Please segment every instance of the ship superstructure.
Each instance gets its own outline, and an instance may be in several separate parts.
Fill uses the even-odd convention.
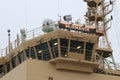
[[[120,72],[114,61],[111,47],[108,41],[106,34],[106,30],[108,29],[107,24],[108,22],[112,20],[112,16],[110,20],[106,20],[105,16],[111,12],[112,10],[105,12],[107,7],[110,5],[113,5],[114,1],[110,1],[106,6],[104,0],[85,0],[83,1],[87,2],[88,7],[88,11],[85,16],[86,16],[86,24],[74,23],[71,22],[71,16],[69,15],[64,16],[64,21],[60,20],[55,26],[54,30],[51,26],[52,21],[49,21],[43,24],[43,30],[45,33],[41,35],[42,34],[35,34],[40,31],[41,27],[33,30],[26,33],[25,30],[21,30],[21,39],[17,34],[17,37],[13,44],[11,43],[10,38],[10,30],[8,30],[9,46],[5,49],[1,49],[0,68],[0,80],[53,80],[84,80],[102,80],[100,79],[107,80],[119,80],[120,78]],[[28,40],[26,39],[28,38],[25,38],[29,36],[32,31],[32,36],[33,37]],[[101,47],[100,43],[104,44]],[[109,60],[111,60],[111,65],[109,61]],[[111,66],[112,63],[112,68]]]
[[[103,0],[85,0],[83,1],[87,2],[88,8],[88,12],[87,10],[85,17],[86,15],[86,21],[87,25],[94,26],[96,26],[96,31],[100,34],[96,34],[99,36],[98,48],[96,50],[96,55],[97,55],[96,57],[98,58],[96,58],[99,62],[100,60],[101,65],[101,69],[102,67],[105,72],[107,71],[105,71],[106,69],[107,66],[107,69],[115,69],[117,70],[118,68],[116,64],[115,63],[113,56],[110,42],[108,41],[107,32],[111,27],[111,24],[110,24],[113,19],[113,16],[109,14],[113,11],[113,7],[115,0],[111,0],[108,2],[107,2]],[[114,67],[111,67],[112,66]]]

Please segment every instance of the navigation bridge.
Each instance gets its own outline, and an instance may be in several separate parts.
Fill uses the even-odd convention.
[[[48,33],[42,34],[44,35],[37,34],[37,36],[35,36],[35,32],[38,31],[39,28],[36,29],[27,33],[27,34],[33,32],[33,38],[29,38],[29,40],[26,39],[24,42],[18,42],[20,43],[16,45],[15,43],[14,48],[12,46],[12,51],[10,48],[10,53],[7,52],[9,52],[7,48],[5,49],[5,53],[3,53],[7,55],[2,55],[0,59],[0,76],[4,78],[4,75],[6,75],[12,71],[13,69],[18,68],[17,66],[26,61],[33,60],[38,60],[42,61],[46,63],[47,62],[51,65],[56,66],[54,67],[58,70],[62,70],[80,72],[87,73],[91,74],[95,72],[93,71],[99,67],[99,63],[95,60],[97,59],[96,52],[96,51],[100,50],[97,47],[98,40],[99,36],[97,34],[96,29],[95,27],[78,24],[76,24],[64,21],[60,21],[58,22],[59,26],[58,25],[59,29],[57,29]],[[110,56],[109,52],[105,54],[102,56],[106,58]],[[31,64],[32,68],[38,65],[35,65],[35,66]],[[3,54],[2,51],[1,54]],[[103,49],[100,51],[102,51]],[[101,54],[100,52],[99,54]],[[41,68],[43,68],[42,66]],[[32,70],[31,68],[30,70]],[[98,72],[99,74],[99,71]]]

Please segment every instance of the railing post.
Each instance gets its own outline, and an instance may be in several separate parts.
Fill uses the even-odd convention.
[[[33,31],[33,39],[34,37],[34,29]]]
[[[0,48],[0,58],[2,54],[2,50]]]
[[[6,54],[4,55],[7,55],[8,51],[6,46]]]

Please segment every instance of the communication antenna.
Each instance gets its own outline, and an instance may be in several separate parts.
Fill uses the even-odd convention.
[[[109,3],[107,0],[107,2],[104,0],[83,0],[87,3],[88,9],[87,13],[86,11],[86,16],[85,14],[88,24],[88,25],[93,26],[95,26],[97,30],[97,34],[99,37],[99,41],[97,45],[96,54],[96,62],[100,62],[98,63],[100,64],[98,69],[97,69],[98,71],[101,70],[104,72],[109,71],[107,70],[111,71],[111,69],[117,69],[116,64],[113,57],[113,50],[111,48],[110,42],[108,40],[107,32],[110,28],[111,25],[109,25],[110,23],[113,19],[112,15],[110,18],[110,16],[113,10],[113,5],[116,0],[109,0]]]
[[[21,35],[21,42],[25,42],[26,37],[26,33],[25,29],[20,29]]]
[[[11,45],[10,47],[11,39],[10,41],[11,36],[10,38],[11,33],[10,35],[10,29],[7,30],[8,34],[8,45],[9,51],[8,49],[9,52],[7,53],[10,53]]]
[[[59,15],[60,3],[60,1],[58,0],[58,15]]]
[[[27,21],[28,21],[27,19],[28,15],[27,17],[28,7],[28,0],[25,0],[25,25],[27,28]]]
[[[62,21],[61,20],[60,11],[60,0],[58,0],[58,20]]]
[[[45,19],[42,24],[43,29],[42,30],[43,32],[48,33],[54,30],[55,26],[53,21],[52,20],[48,18],[49,19]]]
[[[67,15],[63,16],[64,21],[68,21],[66,22],[72,21],[72,16],[70,15]]]

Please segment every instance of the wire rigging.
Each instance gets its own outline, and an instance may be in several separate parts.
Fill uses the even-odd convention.
[[[58,21],[60,17],[60,0],[58,0]]]
[[[25,0],[25,27],[29,26],[28,25],[27,21],[28,23],[28,18],[27,20],[28,16],[27,13],[28,15],[28,0]]]

